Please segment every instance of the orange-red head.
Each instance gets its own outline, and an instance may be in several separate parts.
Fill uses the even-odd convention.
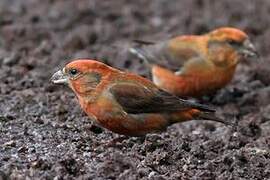
[[[62,70],[57,71],[52,77],[51,80],[56,84],[68,84],[74,91],[75,92],[80,95],[89,93],[93,91],[102,79],[104,77],[110,73],[117,72],[119,71],[108,66],[103,63],[96,61],[92,60],[80,59],[71,62],[65,66]]]
[[[230,56],[231,57],[225,57],[222,59],[229,61],[233,61],[231,62],[223,62],[221,63],[228,64],[232,64],[234,65],[238,63],[240,59],[245,58],[254,57],[258,57],[258,54],[254,46],[251,42],[247,34],[244,32],[238,29],[229,27],[223,27],[212,31],[205,35],[209,38],[208,41],[208,47],[210,51],[210,56],[211,54],[211,47],[213,50],[212,52],[213,56],[218,56],[215,54],[220,54],[225,51],[229,52],[234,53],[234,57]],[[230,53],[222,53],[225,54],[230,55]]]
[[[239,43],[243,43],[247,38],[248,40],[248,35],[244,32],[238,29],[229,27],[223,27],[214,30],[209,33],[208,33],[211,37],[214,40],[223,41],[225,42],[230,41],[234,41]]]

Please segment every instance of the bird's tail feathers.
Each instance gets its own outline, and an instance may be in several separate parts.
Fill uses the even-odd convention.
[[[151,64],[149,57],[148,59],[149,55],[148,53],[147,55],[147,53],[143,48],[139,47],[133,47],[129,49],[129,52],[132,54],[136,55],[139,59],[143,60],[144,63],[151,68],[152,66],[152,62]]]
[[[198,120],[208,120],[222,123],[228,126],[234,126],[235,124],[234,120],[232,119],[225,119],[218,117],[217,116],[215,113],[216,112],[204,112],[200,111],[200,113],[198,115],[195,119]]]
[[[129,52],[137,56],[139,57],[137,58],[139,58],[147,62],[148,62],[147,55],[146,53],[142,48],[138,47],[133,47],[129,49]]]
[[[133,42],[138,44],[141,45],[154,45],[155,43],[156,42],[143,40],[136,39],[134,40],[133,41]]]

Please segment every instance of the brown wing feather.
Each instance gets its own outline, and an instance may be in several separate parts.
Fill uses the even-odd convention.
[[[169,41],[161,42],[153,44],[147,42],[141,41],[144,43],[140,43],[140,45],[132,48],[131,47],[130,52],[136,55],[148,63],[152,64],[156,64],[171,70],[174,71],[180,71],[181,69],[187,61],[199,57],[199,54],[193,49],[186,46],[187,43],[181,40],[181,38],[176,38]],[[142,42],[138,40],[137,40],[135,41],[138,42]]]
[[[174,112],[184,110],[190,108],[198,109],[203,111],[212,112],[216,111],[210,107],[184,100],[181,99],[162,90],[158,89],[150,89],[144,86],[139,84],[129,83],[120,83],[113,85],[110,89],[110,91],[113,95],[115,99],[122,107],[127,113],[137,114],[140,113],[163,113]]]

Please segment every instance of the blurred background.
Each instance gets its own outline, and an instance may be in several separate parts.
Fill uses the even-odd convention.
[[[137,179],[141,178],[164,179],[191,178],[208,179],[270,179],[270,122],[270,107],[269,103],[270,93],[269,63],[270,51],[270,1],[266,0],[169,0],[157,0],[153,1],[141,0],[132,1],[124,0],[112,1],[102,0],[0,0],[0,171],[0,177],[23,178],[82,178]],[[205,103],[215,105],[223,113],[229,114],[239,122],[238,131],[233,133],[230,129],[218,124],[207,122],[190,122],[173,126],[165,133],[147,136],[147,141],[131,138],[114,147],[107,147],[107,142],[116,137],[116,135],[98,127],[89,120],[81,110],[72,92],[65,87],[54,86],[48,81],[53,73],[74,58],[86,58],[98,59],[112,66],[138,73],[146,76],[148,71],[141,61],[127,52],[133,39],[154,40],[164,39],[182,34],[202,34],[221,26],[231,26],[244,30],[251,38],[262,57],[260,61],[243,62],[238,68],[233,82]]]

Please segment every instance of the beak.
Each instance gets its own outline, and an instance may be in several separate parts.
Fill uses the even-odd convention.
[[[242,54],[245,56],[243,57],[250,58],[254,58],[252,57],[256,58],[259,58],[260,56],[253,44],[251,43],[249,39],[248,39],[244,41],[243,45]]]
[[[53,74],[52,78],[51,76],[51,81],[55,84],[68,84],[68,77],[64,74],[62,70],[60,70]]]

